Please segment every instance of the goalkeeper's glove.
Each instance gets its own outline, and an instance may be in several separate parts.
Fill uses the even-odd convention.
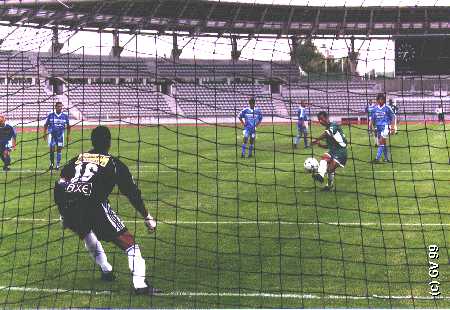
[[[146,226],[149,233],[153,233],[156,230],[157,224],[156,220],[150,215],[148,215],[144,218],[144,222]]]

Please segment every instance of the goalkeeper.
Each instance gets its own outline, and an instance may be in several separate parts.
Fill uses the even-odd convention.
[[[103,126],[99,126],[91,132],[91,138],[93,149],[89,152],[80,154],[68,162],[62,170],[60,179],[56,182],[54,197],[63,220],[64,227],[73,230],[84,242],[86,248],[95,262],[100,266],[103,281],[111,281],[115,279],[111,266],[108,262],[105,252],[99,240],[112,242],[124,251],[128,258],[129,267],[131,271],[135,293],[139,294],[152,295],[161,291],[152,287],[145,275],[146,266],[139,247],[135,242],[133,236],[128,230],[109,204],[108,197],[115,185],[118,185],[120,192],[124,194],[133,206],[141,215],[150,233],[156,229],[156,222],[150,215],[144,205],[139,188],[135,184],[128,168],[118,159],[108,153],[111,145],[111,134],[108,128]]]

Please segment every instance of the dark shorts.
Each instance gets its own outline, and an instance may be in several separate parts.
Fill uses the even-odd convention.
[[[346,164],[347,158],[347,152],[345,151],[330,151],[327,153],[331,158],[331,159],[335,161],[340,167],[344,168]]]
[[[90,206],[78,203],[71,204],[57,205],[63,218],[63,224],[65,228],[68,228],[80,236],[84,236],[92,230],[96,235],[99,240],[112,241],[127,230],[124,224],[111,207],[107,201],[96,206]]]

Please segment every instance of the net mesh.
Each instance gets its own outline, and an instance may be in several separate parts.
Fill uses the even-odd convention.
[[[58,35],[65,48],[59,53],[47,53],[52,33],[19,27],[20,36],[5,34],[4,50],[0,53],[0,109],[17,131],[17,148],[12,153],[11,170],[1,175],[0,262],[0,304],[3,308],[22,307],[135,307],[405,307],[448,307],[448,231],[450,198],[448,188],[449,140],[448,125],[437,118],[449,109],[448,77],[421,77],[399,79],[392,76],[394,58],[393,41],[358,41],[358,71],[369,73],[362,77],[353,75],[348,57],[348,43],[343,40],[312,41],[327,58],[309,64],[313,72],[303,73],[304,66],[289,61],[289,39],[238,39],[239,60],[228,60],[232,45],[228,38],[178,37],[183,53],[180,60],[169,57],[173,39],[168,36],[121,35],[122,57],[109,57],[111,35],[102,33],[88,34],[66,31]],[[99,268],[90,258],[81,240],[69,230],[63,230],[53,195],[53,185],[60,172],[48,169],[49,148],[43,138],[43,124],[57,101],[62,102],[72,127],[71,139],[65,141],[61,164],[90,148],[90,131],[97,124],[107,124],[114,134],[111,152],[127,164],[142,191],[147,208],[158,221],[158,230],[152,234],[147,233],[142,219],[116,190],[110,197],[110,204],[135,237],[146,261],[148,278],[164,292],[151,298],[134,295],[126,255],[113,244],[102,242],[117,278],[114,282],[101,282]],[[348,157],[346,167],[336,169],[334,188],[329,192],[322,192],[323,185],[313,181],[303,164],[309,156],[319,160],[326,151],[310,143],[325,130],[315,120],[318,111],[327,111],[341,126],[348,140]],[[392,161],[382,164],[372,163],[377,151],[375,135],[367,129],[368,108],[381,91],[397,110],[398,131],[387,139]],[[254,98],[263,116],[262,124],[257,128],[253,156],[241,158],[243,129],[237,117],[250,98]],[[298,107],[303,99],[310,119],[306,137],[294,145],[298,131]],[[442,295],[432,296],[437,284],[431,281],[438,281]],[[303,64],[305,55],[300,53],[296,59]]]

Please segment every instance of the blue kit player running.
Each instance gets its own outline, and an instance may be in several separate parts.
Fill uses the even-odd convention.
[[[254,146],[254,142],[256,135],[256,130],[257,126],[261,123],[263,117],[260,109],[255,107],[255,99],[250,97],[249,102],[249,107],[242,110],[239,115],[239,119],[241,123],[244,128],[244,137],[242,147],[242,152],[241,157],[245,158],[246,146],[250,138],[250,143],[248,153],[248,158],[252,157],[252,153]]]
[[[8,172],[10,169],[9,167],[11,163],[10,152],[16,148],[16,133],[14,129],[10,124],[6,124],[6,119],[4,116],[0,116],[0,151],[1,159],[4,163],[3,170]]]
[[[54,158],[55,146],[57,150],[56,163],[56,169],[59,170],[62,155],[62,151],[64,144],[64,133],[67,128],[67,139],[70,140],[70,130],[69,119],[68,115],[62,112],[62,108],[63,106],[61,102],[57,102],[55,105],[55,111],[49,114],[44,125],[44,139],[48,141],[48,143],[50,150],[50,164],[49,169],[52,170],[54,166]]]
[[[297,112],[298,121],[297,126],[298,131],[297,135],[294,139],[294,148],[297,148],[299,142],[302,136],[303,136],[304,142],[304,147],[308,149],[308,123],[309,119],[307,111],[307,106],[306,102],[302,100],[298,109]]]
[[[392,132],[393,134],[395,130],[394,127],[395,115],[391,108],[385,104],[386,100],[385,96],[382,92],[377,95],[377,101],[378,105],[372,110],[371,116],[369,120],[369,129],[374,125],[375,126],[378,140],[378,149],[376,157],[373,161],[375,163],[379,163],[382,155],[383,153],[385,162],[390,162],[389,152],[386,144],[386,140]]]

